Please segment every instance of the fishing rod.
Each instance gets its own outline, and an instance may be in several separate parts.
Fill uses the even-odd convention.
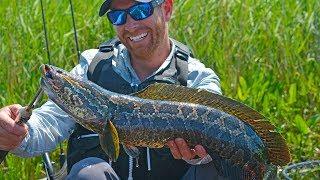
[[[74,34],[74,38],[77,52],[78,62],[79,64],[80,56],[80,52],[78,40],[77,33],[76,25],[74,15],[74,10],[72,0],[69,0],[71,14],[73,27]]]
[[[46,50],[47,54],[48,62],[50,65],[51,63],[49,44],[48,36],[46,22],[45,14],[43,4],[43,0],[40,0],[42,16],[43,32],[44,30],[45,38]],[[47,175],[50,180],[51,180],[55,179],[53,177],[54,173],[52,164],[48,153],[44,153],[42,156],[43,162]],[[39,91],[43,92],[42,88],[40,87],[39,86]]]
[[[78,40],[76,24],[75,22],[74,11],[72,0],[69,0],[70,9],[72,21],[73,28],[74,34],[75,47],[76,47],[78,63],[79,63],[80,57],[80,50]],[[60,166],[62,169],[65,164],[65,161],[66,157],[63,151],[62,144],[61,142],[59,146],[60,151],[59,160]]]

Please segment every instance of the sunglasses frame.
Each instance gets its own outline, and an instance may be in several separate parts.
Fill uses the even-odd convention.
[[[151,16],[153,14],[154,10],[154,8],[158,6],[164,2],[166,0],[156,0],[146,3],[141,3],[143,2],[135,4],[130,7],[126,9],[115,9],[111,10],[108,12],[107,13],[108,20],[112,23],[111,24],[118,26],[122,25],[126,23],[127,15],[129,14],[131,18],[135,20],[136,21],[142,20],[147,18]],[[149,16],[145,16],[147,17],[141,19],[137,19],[133,16],[130,13],[130,11],[133,7],[141,5],[142,4],[149,4],[151,8],[151,12]],[[118,24],[115,24],[112,22],[109,14],[113,12],[116,12],[114,11],[119,11],[124,13],[125,17],[124,21]]]

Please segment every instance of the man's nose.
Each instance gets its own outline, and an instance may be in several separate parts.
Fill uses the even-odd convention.
[[[139,22],[135,20],[128,14],[127,17],[125,25],[124,23],[125,27],[125,30],[130,31],[131,31],[135,30],[138,26],[138,24]]]

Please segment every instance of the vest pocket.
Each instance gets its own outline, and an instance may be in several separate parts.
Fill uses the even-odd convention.
[[[72,147],[73,145],[74,149],[78,150],[82,153],[85,153],[86,151],[90,151],[90,149],[93,149],[97,147],[98,145],[100,148],[100,144],[99,137],[97,136],[80,136],[76,138],[72,141]]]

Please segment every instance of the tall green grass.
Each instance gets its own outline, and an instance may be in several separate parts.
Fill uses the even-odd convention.
[[[221,79],[222,90],[225,95],[236,99],[256,109],[270,119],[287,140],[293,157],[293,162],[297,162],[312,159],[320,159],[320,68],[320,0],[269,0],[265,1],[251,0],[176,0],[175,5],[175,11],[170,25],[172,37],[189,45],[193,50],[195,55],[209,67],[214,69]],[[40,74],[38,68],[43,63],[48,63],[45,47],[39,0],[0,0],[0,107],[14,103],[26,104],[30,101],[38,86]],[[65,0],[44,1],[48,30],[52,63],[69,71],[78,62],[74,44],[72,24],[69,1]],[[114,36],[114,31],[106,18],[99,18],[97,14],[101,1],[88,0],[84,1],[73,0],[80,45],[81,50],[94,48],[102,42]],[[0,179],[36,179],[45,175],[41,163],[41,158],[23,159],[10,155],[4,164],[0,165]],[[310,177],[319,176],[319,171]]]

